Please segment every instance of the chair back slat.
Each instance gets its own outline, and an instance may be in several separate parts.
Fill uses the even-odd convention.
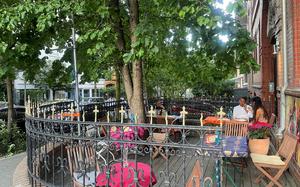
[[[276,116],[273,112],[270,118],[269,123],[270,124],[274,125],[274,124],[276,120]]]
[[[225,127],[225,136],[240,136],[244,137],[247,136],[248,132],[248,122],[232,121],[227,121],[227,123],[226,121],[224,125]]]
[[[73,146],[68,146],[66,147],[68,158],[69,169],[71,173],[71,174],[77,170],[83,169],[81,168],[83,164],[87,164],[90,166],[94,164],[95,160],[95,150],[94,150],[92,145],[85,145],[87,146],[79,145],[71,145]],[[99,167],[97,163],[96,164],[96,170],[99,170]]]
[[[280,146],[278,152],[278,154],[282,157],[286,159],[290,159],[294,153],[297,145],[297,137],[289,133],[285,133],[284,138],[281,145]]]
[[[72,157],[72,152],[70,148],[66,148],[67,150],[68,161],[69,165],[70,173],[71,173],[75,172],[73,171],[74,165],[74,159]]]

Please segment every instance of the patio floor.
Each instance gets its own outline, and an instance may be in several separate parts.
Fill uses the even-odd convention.
[[[142,155],[129,154],[128,159],[134,161],[136,156],[137,161],[145,163],[152,165],[152,171],[155,175],[157,179],[157,183],[153,186],[166,186],[165,181],[169,181],[170,187],[181,187],[185,186],[185,183],[191,174],[196,161],[199,160],[201,165],[201,169],[204,174],[204,178],[210,178],[214,181],[215,173],[215,159],[211,157],[198,156],[188,155],[185,157],[176,154],[169,157],[168,162],[161,156],[159,156],[154,160],[150,158],[150,154]],[[254,181],[257,176],[258,176],[259,172],[254,166],[250,158],[245,159],[247,163],[247,167],[242,170],[240,167],[234,166],[231,164],[227,164],[223,161],[223,177],[222,182],[223,186],[228,187],[234,186],[230,181],[228,175],[227,177],[224,171],[225,169],[228,174],[232,178],[234,182],[237,187],[261,187],[265,186],[269,182],[266,179],[262,180],[261,184],[255,184]],[[300,183],[296,181],[287,170],[281,177],[279,182],[285,187],[295,187],[300,186]],[[71,186],[71,176],[67,171],[67,175],[64,179],[64,186]],[[56,179],[52,182],[57,186],[62,186],[62,182],[59,175],[55,175]],[[194,136],[190,136],[189,139],[191,143],[197,140]],[[165,176],[164,177],[164,172],[169,174],[170,178],[167,180]],[[119,157],[121,152],[117,152],[115,156]],[[215,186],[215,182],[214,184],[210,186]]]
[[[268,185],[268,180],[264,178],[260,184],[253,183],[259,173],[259,172],[255,167],[249,157],[246,161],[247,161],[247,167],[242,170],[240,167],[234,166],[230,164],[223,164],[223,170],[227,171],[234,181],[235,185],[238,187],[262,187]],[[172,186],[182,186],[183,176],[184,172],[183,167],[183,159],[177,156],[173,156],[169,158],[169,166],[170,172],[174,172],[178,177],[176,182],[171,181]],[[155,186],[165,186],[163,178],[159,177],[158,172],[166,169],[166,162],[164,158],[159,157],[153,161],[153,170],[157,176],[158,182]],[[209,177],[213,178],[215,165],[214,164],[214,160],[210,158],[201,158],[200,160],[205,177]],[[279,181],[283,186],[288,187],[296,187],[300,185],[291,175],[287,170],[282,176]],[[185,171],[187,179],[192,171],[193,166],[194,166],[196,161],[196,157],[194,157],[186,162],[186,169]],[[223,171],[223,183],[222,181],[223,186],[228,187],[234,186],[233,185]],[[144,159],[141,159],[141,161],[148,162]]]

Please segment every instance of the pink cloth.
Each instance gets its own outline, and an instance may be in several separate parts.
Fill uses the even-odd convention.
[[[124,129],[123,134],[123,140],[129,140],[127,141],[134,140],[134,128],[132,127],[128,127]],[[121,130],[118,126],[118,128],[111,128],[110,135],[111,133],[111,139],[120,140],[122,139],[121,134]],[[141,127],[137,127],[139,137],[143,137],[145,132],[144,133],[144,129]],[[134,147],[134,144],[132,144],[124,143],[124,147]],[[114,143],[119,150],[120,147],[120,143]]]
[[[156,177],[152,171],[150,175],[150,173],[151,169],[149,165],[144,163],[138,162],[137,163],[137,170],[136,170],[135,163],[135,162],[130,161],[132,162],[128,162],[128,167],[123,167],[123,187],[135,186],[134,185],[134,171],[136,171],[137,171],[138,179],[138,186],[146,187],[150,186],[150,178],[151,180],[152,185],[156,185],[157,181]],[[112,165],[111,164],[110,175],[109,186],[112,187],[118,187],[122,186],[121,182],[122,168],[122,163],[119,162]],[[105,186],[109,182],[106,178],[106,169],[104,169],[104,171],[97,176],[96,182],[97,186]]]

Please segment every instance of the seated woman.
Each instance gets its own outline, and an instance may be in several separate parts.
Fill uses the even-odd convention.
[[[268,124],[268,114],[265,108],[262,103],[261,98],[256,96],[257,97],[252,98],[252,102],[254,114],[253,117],[252,124],[249,125],[254,126],[261,126],[272,127],[272,125],[270,124]]]

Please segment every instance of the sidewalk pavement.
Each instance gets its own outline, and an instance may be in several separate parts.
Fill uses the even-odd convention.
[[[0,159],[0,187],[13,187],[13,176],[16,169],[19,163],[25,158],[26,154],[25,152],[18,154],[11,157],[3,158]],[[22,168],[25,170],[26,170],[26,168]]]

